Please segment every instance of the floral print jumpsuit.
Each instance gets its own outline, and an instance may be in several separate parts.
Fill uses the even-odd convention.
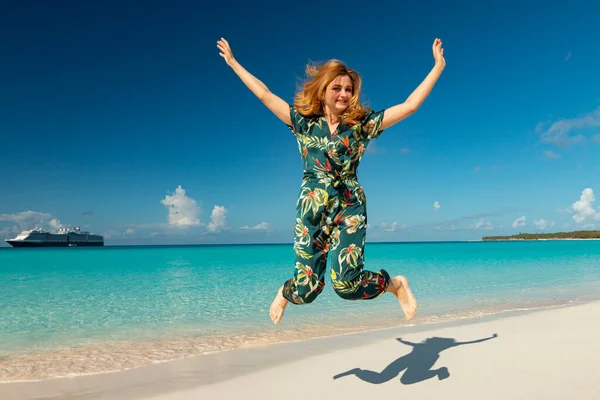
[[[294,234],[295,268],[294,277],[285,282],[282,295],[293,304],[309,304],[323,291],[328,255],[331,263],[331,279],[333,288],[340,297],[351,300],[374,298],[385,292],[390,281],[390,275],[384,270],[374,272],[363,270],[367,218],[365,194],[356,176],[357,167],[370,140],[379,136],[384,111],[374,112],[370,110],[358,124],[350,126],[341,122],[335,131],[331,132],[324,116],[303,116],[291,105],[290,114],[292,123],[289,127],[296,137],[304,168],[304,174],[298,199]]]

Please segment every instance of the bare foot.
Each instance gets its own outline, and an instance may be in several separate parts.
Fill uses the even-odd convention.
[[[277,294],[270,307],[270,316],[274,323],[278,324],[282,317],[283,317],[285,308],[288,304],[288,300],[284,298],[282,293],[283,287],[282,285],[278,290]]]
[[[392,278],[388,287],[388,291],[395,295],[398,299],[407,320],[412,319],[415,315],[417,311],[417,302],[409,286],[408,282],[406,278],[402,276],[397,276]]]

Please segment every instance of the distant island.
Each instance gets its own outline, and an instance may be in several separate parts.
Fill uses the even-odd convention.
[[[532,234],[526,233],[520,233],[516,235],[508,236],[485,236],[481,239],[484,241],[495,241],[518,240],[564,240],[587,239],[600,239],[600,230],[587,230],[585,231],[564,232],[548,233],[536,233]]]

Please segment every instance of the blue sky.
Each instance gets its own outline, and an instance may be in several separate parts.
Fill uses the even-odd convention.
[[[218,55],[216,40],[227,37],[239,62],[290,104],[307,62],[339,58],[363,75],[363,102],[378,111],[404,101],[434,65],[430,46],[436,36],[443,40],[447,68],[419,112],[389,129],[371,144],[358,172],[368,199],[368,241],[475,240],[485,235],[600,228],[600,210],[593,196],[600,192],[600,52],[598,48],[600,4],[592,1],[554,2],[524,1],[484,2],[377,2],[329,1],[315,9],[293,2],[217,2],[208,7],[193,1],[146,2],[3,1],[0,23],[0,239],[37,225],[49,228],[72,224],[105,235],[107,244],[291,242],[302,168],[296,142],[287,128],[256,99]]]

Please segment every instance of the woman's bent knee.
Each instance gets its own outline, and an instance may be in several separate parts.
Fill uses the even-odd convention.
[[[340,298],[348,300],[352,300],[357,298],[357,293],[360,288],[360,280],[353,280],[348,281],[342,280],[332,280],[332,286],[335,292]]]
[[[284,285],[283,296],[289,301],[294,304],[298,305],[309,304],[313,302],[319,295],[323,291],[324,285],[320,284],[315,287],[311,290],[304,290],[303,291],[304,287],[296,285],[294,291],[293,285],[288,284]]]

